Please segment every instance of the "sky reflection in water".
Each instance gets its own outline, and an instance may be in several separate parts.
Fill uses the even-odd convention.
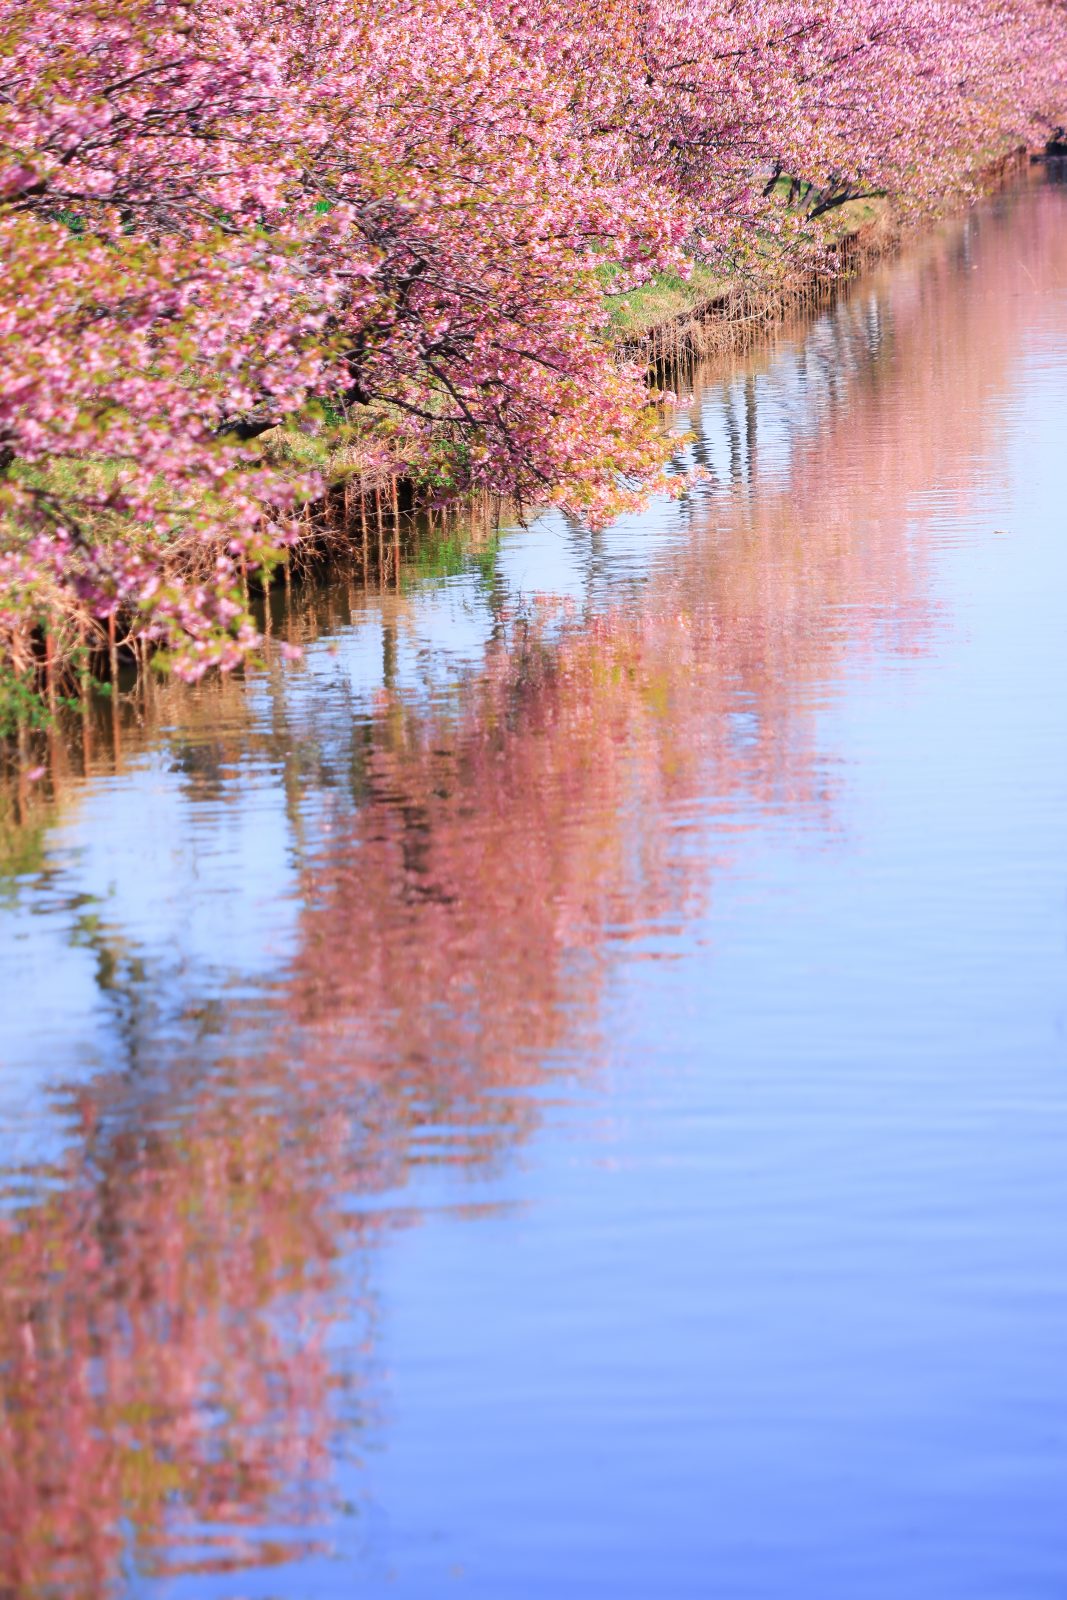
[[[340,580],[276,619],[307,660],[194,692],[159,686],[149,706],[56,749],[46,784],[3,801],[0,1276],[0,1593],[16,1596],[635,1596],[1046,1596],[1066,1583],[1067,1387],[1062,1358],[1067,1312],[1067,753],[1063,421],[1067,408],[1067,192],[1042,183],[987,206],[866,281],[830,313],[748,362],[700,376],[690,417],[707,485],[592,539],[551,518],[383,595]]]

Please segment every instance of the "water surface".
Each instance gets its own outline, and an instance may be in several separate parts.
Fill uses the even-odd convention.
[[[955,222],[750,359],[698,374],[678,458],[707,468],[693,492],[593,537],[556,519],[426,550],[380,588],[346,576],[277,606],[266,664],[244,680],[154,692],[52,747],[47,778],[3,795],[0,823],[0,1594],[257,1600],[366,1595],[704,1600],[706,1596],[1040,1600],[1067,1588],[1067,547],[1067,189],[1036,180]]]

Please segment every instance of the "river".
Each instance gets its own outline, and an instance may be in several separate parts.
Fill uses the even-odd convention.
[[[356,1595],[489,1600],[1052,1599],[1067,1582],[1067,189],[1038,175],[934,232],[759,352],[700,372],[678,417],[678,463],[705,467],[688,492],[592,536],[554,516],[464,541],[442,533],[379,587],[345,575],[277,600],[264,666],[193,690],[165,683],[54,741],[44,775],[0,797],[0,1595],[287,1600]]]

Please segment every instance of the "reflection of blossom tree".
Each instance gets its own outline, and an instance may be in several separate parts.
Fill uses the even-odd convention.
[[[201,1523],[207,1564],[271,1559],[260,1526],[307,1514],[320,1497],[331,1427],[331,1374],[323,1351],[324,1301],[338,1228],[331,1220],[327,1164],[336,1131],[327,1115],[314,1127],[277,1105],[250,1116],[229,1084],[140,1128],[120,1107],[125,1085],[99,1082],[72,1107],[70,1152],[54,1171],[34,1176],[46,1194],[32,1206],[10,1209],[0,1225],[0,1269],[5,1289],[0,1324],[0,1542],[5,1593],[95,1595],[111,1591],[126,1522],[140,1563],[157,1572],[174,1566],[166,1552],[185,1522]],[[112,1126],[111,1100],[121,1112]]]
[[[311,693],[289,694],[281,674],[247,695],[232,681],[185,699],[163,686],[155,706],[191,804],[239,805],[242,789],[224,777],[250,752],[275,762],[299,849],[302,908],[295,957],[256,993],[226,987],[206,1001],[194,975],[175,975],[83,915],[77,931],[115,1005],[121,1065],[70,1096],[63,1156],[9,1179],[0,1218],[0,1590],[19,1596],[102,1596],[116,1590],[125,1559],[149,1573],[285,1560],[297,1547],[270,1530],[315,1522],[329,1506],[329,1464],[344,1417],[366,1411],[365,1384],[345,1399],[339,1372],[360,1376],[362,1358],[334,1348],[371,1308],[357,1301],[375,1237],[354,1201],[401,1187],[437,1147],[472,1172],[502,1161],[537,1124],[534,1087],[554,1063],[595,1062],[602,997],[622,952],[660,949],[702,909],[736,830],[771,811],[802,813],[825,829],[834,811],[816,712],[858,651],[920,648],[929,623],[920,492],[933,483],[965,504],[1021,337],[1020,254],[1040,286],[1063,281],[1067,241],[1040,203],[977,238],[983,294],[960,291],[948,243],[895,270],[880,292],[879,317],[856,295],[807,349],[809,393],[819,365],[853,364],[845,396],[828,387],[818,427],[795,433],[788,474],[720,485],[692,509],[691,528],[627,605],[595,592],[587,612],[500,609],[482,659],[445,699],[385,690],[373,717],[331,719]],[[718,859],[685,830],[717,815]],[[761,450],[758,372],[750,422]],[[403,596],[390,614],[401,633],[407,625]]]
[[[578,616],[520,615],[498,629],[480,668],[457,699],[429,710],[387,690],[362,767],[359,803],[336,802],[332,830],[305,872],[302,947],[294,969],[293,1002],[310,1025],[358,1015],[369,1059],[432,1078],[443,1067],[481,1083],[523,1080],[546,1053],[590,1048],[601,988],[619,940],[685,924],[708,892],[673,824],[708,806],[728,814],[805,809],[825,824],[831,799],[815,709],[856,650],[921,648],[930,626],[923,539],[908,532],[922,490],[967,497],[996,412],[981,401],[1002,391],[1019,339],[1019,307],[1003,286],[1019,269],[1004,232],[993,232],[983,259],[987,286],[982,297],[958,287],[961,234],[948,236],[890,274],[875,318],[865,289],[817,327],[804,374],[820,423],[799,436],[781,486],[752,482],[760,418],[752,367],[745,385],[744,474],[693,511],[691,535],[630,604]],[[1019,209],[1028,254],[1054,280],[1064,248],[1039,206]]]

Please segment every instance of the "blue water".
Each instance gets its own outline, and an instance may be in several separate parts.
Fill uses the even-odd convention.
[[[274,619],[306,656],[195,692],[162,686],[114,732],[102,714],[87,762],[75,742],[5,828],[14,856],[0,895],[0,1112],[5,1172],[0,1246],[0,1593],[304,1599],[345,1595],[523,1597],[1043,1600],[1067,1586],[1067,189],[1037,179],[924,240],[756,356],[699,374],[678,420],[680,461],[703,460],[705,481],[594,538],[551,517],[509,531],[442,577],[408,572],[395,592],[341,583]]]

